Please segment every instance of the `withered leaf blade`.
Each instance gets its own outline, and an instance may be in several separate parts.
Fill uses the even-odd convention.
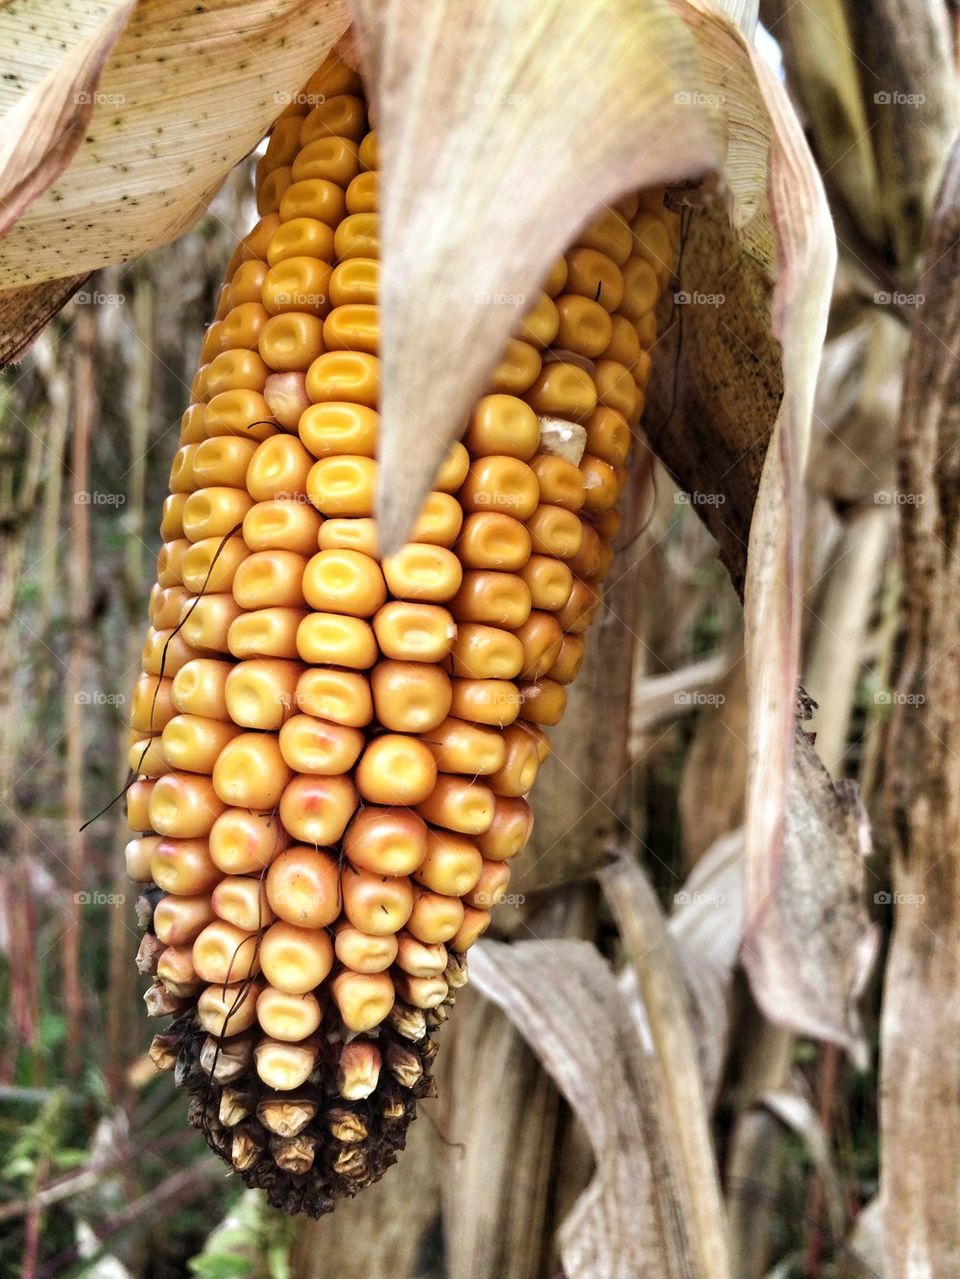
[[[634,858],[623,852],[599,872],[600,883],[612,909],[633,970],[652,1046],[662,1121],[661,1136],[676,1207],[689,1232],[686,1242],[692,1263],[690,1273],[706,1277],[730,1274],[724,1214],[709,1126],[707,1101],[691,1016],[695,1008],[686,984],[682,959],[664,919],[651,884]]]
[[[125,0],[108,7],[101,21],[67,50],[57,66],[20,96],[4,115],[0,146],[0,238],[4,235],[25,208],[63,172],[81,141],[94,107],[96,89],[102,69],[137,0]],[[6,66],[14,65],[23,57],[18,41],[16,49],[10,47],[10,31],[0,34],[0,61]]]
[[[691,36],[663,0],[612,0],[600,6],[575,0],[423,0],[414,8],[400,0],[352,0],[364,62],[371,74],[381,145],[383,180],[381,211],[382,431],[378,499],[381,550],[391,551],[404,540],[439,465],[550,264],[597,211],[633,188],[702,175],[720,162],[713,110],[701,92]]]
[[[319,0],[306,6],[297,0],[223,0],[199,6],[182,0],[154,0],[136,5],[95,83],[91,113],[70,164],[38,195],[39,180],[50,179],[63,158],[63,139],[24,131],[6,161],[10,173],[29,167],[39,178],[18,187],[17,218],[0,244],[0,289],[26,288],[124,261],[175,237],[192,224],[235,163],[247,154],[340,37],[350,21],[344,0]],[[8,118],[34,108],[44,121],[62,105],[63,85],[77,79],[76,51],[70,48],[45,79],[37,76],[34,63],[47,59],[64,23],[61,0],[31,0],[30,5],[6,9],[3,41],[9,48],[15,40],[19,61],[28,63],[22,97],[10,102]],[[7,346],[16,351],[36,328],[37,293],[21,325],[11,315]],[[46,294],[53,315],[59,291]],[[74,129],[80,117],[69,117],[68,126]]]
[[[807,735],[798,728],[788,791],[784,838],[770,898],[749,923],[742,954],[755,998],[769,1019],[800,1034],[837,1043],[848,1050],[861,1068],[867,1068],[867,1051],[857,1005],[876,957],[879,938],[865,911],[866,855],[871,845],[866,815],[852,783],[834,783],[817,757]]]
[[[631,1273],[664,1275],[674,1279],[718,1279],[729,1274],[723,1250],[703,1259],[691,1239],[692,1223],[683,1218],[684,1199],[680,1198],[667,1152],[671,1119],[661,1099],[654,1060],[642,1043],[632,1008],[622,994],[610,968],[592,944],[578,941],[535,941],[509,945],[484,941],[471,951],[472,982],[502,1009],[533,1048],[585,1127],[596,1157],[596,1175],[558,1231],[564,1273],[574,1279],[620,1279],[628,1257]]]
[[[889,828],[894,840],[894,878],[883,899],[894,912],[894,932],[886,973],[881,1035],[881,1196],[884,1212],[886,1274],[949,1275],[957,1270],[957,1187],[960,1156],[960,884],[957,853],[960,848],[960,668],[955,650],[960,627],[960,404],[960,297],[956,284],[960,263],[960,146],[955,146],[938,196],[925,254],[923,282],[926,299],[915,317],[899,427],[900,486],[910,500],[900,507],[903,549],[905,639],[888,739]]]
[[[702,1],[675,0],[697,32],[705,78],[718,95],[724,93],[723,62],[732,57],[751,69],[753,90],[750,108],[732,94],[727,105],[733,153],[736,138],[741,164],[730,186],[754,189],[760,162],[748,162],[750,149],[766,152],[764,205],[752,220],[740,221],[735,200],[729,219],[719,207],[688,211],[681,252],[680,289],[666,304],[665,358],[654,362],[655,382],[648,400],[648,427],[654,448],[697,502],[745,605],[749,760],[745,830],[747,916],[755,923],[754,944],[761,934],[796,954],[809,934],[797,911],[800,901],[783,892],[779,882],[787,870],[785,832],[801,843],[792,856],[828,879],[834,850],[850,848],[847,818],[826,773],[811,762],[809,743],[795,736],[802,586],[801,539],[805,513],[802,476],[810,439],[814,389],[827,318],[836,257],[835,238],[822,184],[785,90],[739,35],[733,44],[718,15],[709,16]],[[777,945],[754,945],[747,966],[765,1014],[789,1026],[791,1007],[807,1024],[849,1046],[859,1042],[850,1003],[862,986],[866,946],[856,952],[860,962],[836,963],[826,951],[816,956],[827,968],[821,973],[784,964]],[[842,881],[849,890],[861,878],[863,849],[855,838],[843,863]],[[847,942],[863,936],[863,918],[854,910],[848,912]]]

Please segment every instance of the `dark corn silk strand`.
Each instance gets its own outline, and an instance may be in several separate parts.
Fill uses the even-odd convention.
[[[407,547],[381,561],[372,520],[379,421],[377,147],[358,76],[329,60],[277,122],[257,174],[259,221],[230,261],[216,320],[207,331],[171,474],[148,635],[131,711],[128,873],[142,885],[140,969],[155,979],[145,997],[150,1015],[175,1018],[150,1051],[191,1095],[189,1116],[224,1160],[283,1209],[320,1215],[380,1176],[395,1159],[418,1099],[430,1093],[434,1034],[467,977],[465,953],[486,928],[534,821],[527,799],[583,657],[585,632],[598,609],[620,521],[616,511],[655,337],[653,310],[673,258],[677,225],[657,192],[630,198],[602,216],[552,268],[441,471]]]

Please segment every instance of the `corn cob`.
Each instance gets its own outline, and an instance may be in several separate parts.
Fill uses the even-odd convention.
[[[653,311],[674,254],[677,225],[657,192],[628,198],[586,230],[551,270],[436,481],[408,546],[381,560],[373,518],[378,420],[377,142],[357,74],[330,58],[276,123],[256,177],[259,221],[230,261],[216,319],[207,331],[171,472],[149,631],[131,710],[128,872],[142,888],[140,969],[156,979],[145,997],[150,1015],[175,1015],[171,1029],[155,1037],[150,1056],[192,1094],[190,1117],[225,1161],[287,1211],[319,1215],[380,1176],[395,1159],[418,1100],[431,1090],[432,1035],[466,978],[465,953],[487,927],[534,821],[527,798],[584,655],[584,633],[598,609],[620,521],[616,511],[655,336]]]

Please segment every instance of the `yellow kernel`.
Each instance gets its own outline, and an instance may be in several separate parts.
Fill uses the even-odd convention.
[[[514,630],[525,622],[530,613],[531,603],[529,589],[521,578],[515,574],[486,570],[470,570],[463,575],[462,586],[451,603],[451,612],[457,622],[475,622],[503,627],[508,630]]]
[[[371,557],[352,550],[332,549],[318,552],[307,564],[303,576],[303,592],[311,608],[320,611],[349,614],[356,617],[371,617],[386,601],[386,588],[380,566]]]
[[[186,537],[191,541],[196,542],[211,537],[221,537],[239,531],[247,512],[253,504],[252,498],[242,489],[210,486],[199,490],[189,495],[183,509],[183,526]]]
[[[343,188],[325,178],[308,178],[287,183],[278,200],[278,205],[281,221],[285,222],[300,218],[316,219],[334,228],[344,215],[346,206]]]
[[[539,446],[540,428],[536,414],[523,400],[511,395],[496,394],[482,397],[475,406],[463,441],[470,454],[475,457],[497,454],[527,461],[536,453]]]
[[[360,161],[356,142],[349,138],[328,136],[317,138],[301,148],[292,163],[292,177],[295,182],[312,179],[323,179],[345,187],[359,171]]]
[[[349,303],[335,306],[326,317],[323,327],[323,339],[328,350],[353,350],[377,354],[379,349],[379,311],[377,305]]]
[[[194,839],[206,836],[224,806],[215,792],[208,777],[180,772],[171,772],[159,778],[151,793],[149,812],[151,828],[159,834],[172,836],[181,839]]]
[[[613,327],[609,313],[598,303],[589,298],[574,294],[565,294],[558,299],[559,327],[555,345],[558,349],[568,350],[590,359],[596,359],[605,351],[611,340]]]
[[[344,914],[350,923],[361,931],[376,936],[395,934],[403,928],[410,916],[413,906],[413,891],[409,878],[381,876],[373,872],[356,869],[348,863],[343,870],[341,881]]]
[[[279,802],[292,773],[282,759],[276,735],[259,732],[245,732],[234,738],[222,751],[214,767],[213,786],[217,795],[224,805],[262,810],[272,809]]]
[[[269,812],[255,812],[241,808],[228,808],[216,819],[209,833],[209,850],[212,861],[225,874],[258,874],[291,842],[275,813]]]
[[[334,922],[340,912],[340,872],[336,858],[325,852],[300,845],[294,845],[280,852],[271,862],[265,880],[266,895],[271,909],[280,921],[303,928],[322,929]],[[286,935],[286,930],[282,930],[280,936]]]
[[[298,429],[301,441],[315,458],[333,457],[345,454],[373,457],[376,451],[379,422],[379,415],[372,407],[347,401],[317,403],[305,410],[300,419]]]
[[[317,139],[331,136],[350,139],[357,143],[366,131],[367,118],[364,99],[351,94],[341,93],[327,98],[307,114],[300,128],[299,138],[300,146],[305,146]]]
[[[208,438],[198,445],[193,462],[194,476],[200,485],[244,488],[249,463],[257,450],[257,442],[252,439],[246,439],[233,435]]]
[[[408,543],[395,554],[383,559],[383,574],[390,592],[397,599],[441,603],[450,600],[458,591],[462,578],[462,571],[458,557],[446,548],[420,543]]]
[[[330,351],[314,360],[307,371],[306,382],[307,393],[314,403],[345,400],[376,409],[379,397],[379,361],[377,357],[366,352],[344,351]]]
[[[328,976],[333,964],[333,948],[327,932],[320,928],[299,928],[280,918],[263,935],[260,945],[260,963],[264,975],[272,987],[290,995],[306,994],[320,985]]]
[[[356,815],[347,832],[343,849],[353,866],[383,875],[405,875],[417,870],[424,860],[427,850],[427,827],[421,816],[407,809],[366,806]]]
[[[258,342],[258,351],[266,367],[278,371],[299,371],[307,368],[311,362],[324,352],[323,324],[317,315],[297,312],[284,312],[270,317],[263,326]]]
[[[359,617],[329,612],[312,612],[305,615],[299,625],[296,637],[296,650],[303,661],[314,664],[329,664],[356,670],[365,670],[374,664],[378,656],[378,648],[371,625]]]
[[[427,732],[445,719],[449,710],[451,694],[449,677],[437,664],[385,660],[377,664],[371,673],[370,680],[376,717],[381,725],[397,732],[420,733]]]
[[[307,614],[303,609],[277,606],[258,609],[243,613],[232,623],[228,632],[227,641],[230,654],[238,658],[294,658],[297,654],[296,638],[299,626]]]
[[[251,551],[271,550],[276,549],[296,552],[301,555],[310,555],[316,546],[322,518],[309,502],[279,498],[272,500],[260,502],[251,507],[244,519],[242,532],[245,541]]]
[[[516,635],[502,627],[471,623],[462,623],[458,626],[456,639],[452,650],[453,660],[453,674],[472,679],[512,679],[519,674],[523,664],[523,645]]]
[[[260,302],[258,290],[257,300],[238,304],[229,311],[219,326],[219,343],[222,353],[242,348],[252,350],[257,347],[261,331],[268,318],[268,314]]]
[[[272,267],[288,259],[307,257],[327,262],[332,261],[334,250],[334,232],[326,223],[310,217],[297,217],[279,225],[271,236],[267,250],[267,262]]]
[[[617,265],[622,267],[631,253],[632,237],[631,228],[621,214],[613,209],[607,209],[597,220],[581,232],[577,240],[577,244],[604,254]]]
[[[360,801],[357,792],[349,777],[300,774],[292,779],[284,792],[280,804],[280,815],[284,826],[294,838],[310,845],[334,844],[343,834]]]
[[[330,279],[329,288],[331,302],[336,307],[344,305],[372,305],[377,303],[379,296],[379,281],[380,265],[378,259],[355,257],[346,260],[335,267]]]
[[[364,727],[370,722],[373,712],[372,698],[368,680],[358,672],[333,668],[305,670],[298,681],[295,698],[298,709],[322,719],[355,727]]]
[[[350,213],[337,226],[334,238],[334,251],[338,261],[354,258],[379,258],[379,235],[378,214],[369,212]]]
[[[591,298],[611,313],[620,309],[624,294],[624,277],[619,268],[608,256],[593,249],[582,247],[574,249],[566,255],[568,272],[566,283],[567,292]]]
[[[416,737],[392,733],[387,733],[370,740],[356,769],[356,781],[362,797],[370,803],[388,806],[416,804],[427,796],[435,784],[437,772],[435,761],[427,746]]]

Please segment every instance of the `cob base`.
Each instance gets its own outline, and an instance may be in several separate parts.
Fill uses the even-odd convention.
[[[405,1146],[407,1129],[416,1115],[416,1101],[436,1094],[430,1068],[438,1047],[428,1032],[418,1041],[405,1038],[391,1027],[382,1027],[378,1039],[385,1062],[402,1057],[410,1079],[408,1087],[395,1079],[381,1084],[367,1099],[345,1100],[336,1088],[334,1054],[319,1059],[312,1079],[296,1095],[296,1103],[316,1106],[315,1114],[298,1132],[286,1135],[273,1132],[258,1118],[258,1107],[277,1098],[250,1069],[230,1084],[220,1084],[204,1070],[200,1060],[207,1034],[192,1011],[178,1019],[163,1038],[176,1054],[175,1080],[190,1095],[189,1122],[203,1133],[209,1147],[240,1175],[249,1189],[263,1189],[271,1206],[290,1214],[304,1213],[316,1219],[333,1210],[338,1200],[352,1196],[381,1178]],[[229,1089],[246,1099],[244,1105],[233,1109],[226,1124],[221,1117],[230,1102]]]

